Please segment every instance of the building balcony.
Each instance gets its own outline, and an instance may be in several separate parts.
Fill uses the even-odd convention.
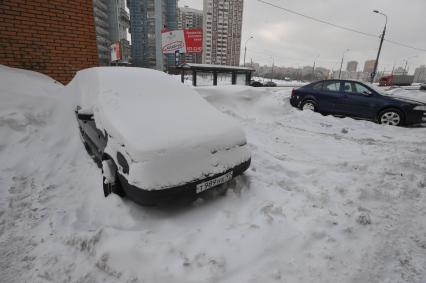
[[[119,12],[121,20],[122,20],[127,23],[130,24],[130,18],[128,12],[124,9],[122,8],[121,7]]]
[[[102,1],[104,0],[94,0],[93,3],[94,7],[96,7],[105,12],[105,14],[108,10],[108,6]]]

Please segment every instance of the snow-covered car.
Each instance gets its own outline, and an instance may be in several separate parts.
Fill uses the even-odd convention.
[[[129,198],[143,205],[153,205],[166,200],[173,200],[184,196],[193,197],[228,181],[244,172],[250,165],[251,157],[244,132],[238,124],[212,106],[190,87],[184,85],[165,73],[149,69],[122,67],[97,67],[79,71],[67,87],[67,92],[77,95],[76,114],[84,144],[102,169],[104,194],[108,196],[112,192]]]
[[[424,84],[423,82],[420,86],[420,90],[426,90],[426,81]]]

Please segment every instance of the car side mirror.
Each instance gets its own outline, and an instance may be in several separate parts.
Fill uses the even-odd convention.
[[[366,96],[371,96],[372,94],[372,92],[368,91],[363,91],[363,95]]]

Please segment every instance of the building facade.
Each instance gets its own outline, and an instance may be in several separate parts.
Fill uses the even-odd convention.
[[[203,28],[203,12],[204,11],[190,8],[187,6],[182,7],[178,7],[177,14],[177,29],[184,29]],[[202,63],[202,53],[196,53],[192,54],[185,54],[185,63]]]
[[[77,71],[98,65],[98,59],[92,0],[75,0],[72,4],[64,5],[64,1],[60,0],[42,1],[38,4],[33,1],[25,1],[5,0],[0,2],[0,63],[7,66],[31,70],[43,73],[62,83],[68,83],[74,76]]]
[[[369,73],[369,74],[373,73],[376,60],[368,60],[366,61],[365,62],[363,72]]]
[[[126,8],[125,0],[93,0],[93,10],[96,32],[96,38],[100,65],[111,65],[110,51],[109,49],[111,45],[116,42],[120,42],[121,60],[118,62],[129,62],[131,57],[130,44],[127,38],[127,34],[130,24],[130,20],[129,15],[125,8]]]
[[[358,62],[356,61],[349,61],[348,63],[347,61],[347,66],[346,71],[351,72],[356,72],[357,70]]]
[[[239,66],[240,59],[241,39],[242,22],[243,12],[243,0],[204,0],[203,5],[203,63],[208,64],[228,65]]]
[[[177,0],[130,0],[129,5],[131,24],[130,30],[132,43],[131,47],[132,53],[132,64],[139,67],[156,68],[157,64],[157,48],[161,49],[161,45],[157,47],[156,34],[156,25],[161,17],[161,28],[176,29],[177,27]],[[171,54],[163,57],[165,67],[169,65],[174,65],[174,55]],[[162,11],[155,11],[155,1],[161,1]]]

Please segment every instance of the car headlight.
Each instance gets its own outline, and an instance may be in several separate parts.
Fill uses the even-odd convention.
[[[416,106],[412,109],[415,110],[426,111],[426,105],[418,105],[420,106]]]

